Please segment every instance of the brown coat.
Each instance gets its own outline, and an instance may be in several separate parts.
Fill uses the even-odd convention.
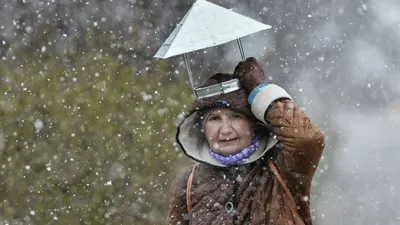
[[[187,182],[193,166],[189,167],[177,176],[172,183],[170,206],[168,220],[169,225],[183,224],[210,225],[230,224],[273,225],[311,225],[310,206],[310,190],[312,178],[318,165],[324,146],[324,136],[317,126],[313,124],[302,110],[290,100],[281,100],[274,103],[266,115],[266,120],[279,142],[276,147],[268,151],[264,157],[252,163],[237,167],[221,168],[204,164],[200,164],[194,171],[193,182],[191,189],[191,203],[192,211],[189,216],[186,201],[186,194]],[[297,206],[293,205],[266,162],[268,158],[272,158],[279,172],[294,198]],[[304,222],[293,219],[298,213]],[[231,211],[230,203],[234,204]]]

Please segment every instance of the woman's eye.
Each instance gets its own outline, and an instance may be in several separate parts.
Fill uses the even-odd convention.
[[[242,118],[242,116],[238,114],[234,114],[233,116],[232,114],[232,118],[237,119]]]
[[[219,117],[217,116],[212,116],[211,118],[210,116],[208,120],[210,121],[214,121],[219,119]]]

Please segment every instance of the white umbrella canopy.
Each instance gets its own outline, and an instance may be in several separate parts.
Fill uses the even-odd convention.
[[[204,0],[197,0],[160,48],[154,57],[159,58],[166,58],[206,48],[223,44],[263,30],[270,29],[271,26],[262,23],[217,5]]]
[[[197,0],[160,48],[157,52],[154,57],[163,59],[183,54],[189,77],[192,88],[197,98],[205,98],[224,93],[232,92],[241,88],[240,82],[235,79],[211,86],[203,88],[195,88],[192,73],[188,57],[186,53],[219,45],[235,40],[237,40],[242,59],[246,59],[244,53],[241,43],[240,38],[244,37],[257,32],[271,28],[272,27],[217,5],[204,0]]]

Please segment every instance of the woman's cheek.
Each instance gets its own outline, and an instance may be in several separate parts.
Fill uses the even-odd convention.
[[[219,144],[216,142],[212,144],[212,149],[215,150],[219,150],[220,148]]]

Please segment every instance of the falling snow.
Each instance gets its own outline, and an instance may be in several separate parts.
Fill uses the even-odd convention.
[[[2,194],[0,205],[0,224],[165,224],[168,207],[170,185],[176,173],[192,163],[181,150],[175,139],[176,127],[186,115],[193,97],[183,57],[160,60],[152,57],[194,1],[134,1],[97,0],[87,1],[16,1],[0,0],[2,7],[0,11],[0,122],[0,189]],[[400,11],[397,0],[331,1],[297,2],[296,6],[275,1],[240,1],[216,0],[212,2],[273,26],[268,30],[241,39],[246,56],[255,56],[262,64],[269,83],[275,83],[285,88],[324,132],[326,139],[326,147],[313,181],[311,196],[301,196],[302,201],[311,202],[314,224],[352,224],[357,225],[400,224],[398,191],[400,186],[398,174],[400,167],[396,155],[400,145],[400,25]],[[199,84],[215,72],[231,73],[240,59],[237,44],[233,42],[189,54],[195,81]]]

